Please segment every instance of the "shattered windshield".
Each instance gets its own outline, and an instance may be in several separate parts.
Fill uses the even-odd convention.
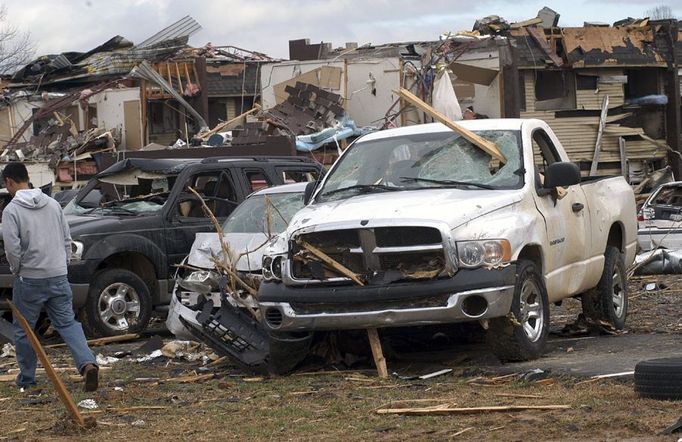
[[[466,189],[507,189],[520,188],[523,184],[520,133],[515,130],[475,131],[480,136],[495,143],[507,160],[506,164],[502,164],[458,134],[451,132],[443,132],[400,136],[357,143],[344,155],[329,176],[318,196],[318,202],[351,197],[360,193],[451,187]]]
[[[117,182],[115,183],[105,179],[99,180],[91,190],[81,197],[73,200],[64,208],[65,215],[151,215],[161,211],[167,200],[176,176],[152,176],[148,178],[137,178],[132,184]]]
[[[235,209],[223,226],[224,233],[268,233],[268,215],[270,219],[270,233],[275,235],[284,231],[294,214],[304,207],[303,193],[297,192],[295,193],[275,193],[264,195],[257,195],[249,198]]]

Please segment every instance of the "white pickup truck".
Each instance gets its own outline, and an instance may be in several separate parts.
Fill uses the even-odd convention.
[[[550,305],[569,297],[582,297],[583,310],[589,318],[608,322],[618,329],[623,329],[628,307],[626,269],[635,259],[637,232],[636,207],[633,191],[622,177],[581,177],[578,166],[570,162],[558,139],[546,123],[533,119],[490,119],[461,122],[462,126],[495,144],[507,162],[493,161],[487,153],[442,124],[429,124],[388,130],[364,136],[347,149],[320,183],[306,190],[307,206],[295,215],[284,234],[264,259],[265,278],[258,295],[264,324],[272,336],[298,336],[315,331],[410,326],[477,321],[486,329],[490,348],[503,360],[524,360],[540,357],[548,335]]]

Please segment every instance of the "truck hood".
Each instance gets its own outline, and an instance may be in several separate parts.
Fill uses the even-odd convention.
[[[523,195],[522,190],[472,190],[450,189],[421,189],[423,190],[384,192],[360,195],[340,200],[309,205],[297,213],[289,224],[288,232],[292,232],[301,228],[323,224],[338,224],[366,220],[392,220],[443,222],[453,229],[486,214],[521,201]]]
[[[67,215],[66,217],[71,233],[72,238],[76,238],[82,234],[89,234],[119,231],[125,227],[121,225],[122,220],[132,218],[129,216],[99,216],[77,215]]]
[[[263,233],[229,233],[224,235],[225,240],[232,252],[235,258],[240,255],[248,251],[248,255],[240,256],[236,264],[236,270],[243,272],[253,272],[261,270],[262,262],[262,258],[267,247],[267,236]],[[212,260],[212,256],[222,256],[222,250],[218,233],[197,233],[189,254],[187,260],[187,264],[204,269],[210,269],[214,268],[214,264]]]

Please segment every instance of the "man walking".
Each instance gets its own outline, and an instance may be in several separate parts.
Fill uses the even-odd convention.
[[[6,256],[15,279],[13,285],[13,303],[27,320],[31,327],[35,326],[43,306],[51,322],[67,345],[85,382],[84,391],[95,391],[98,386],[98,368],[93,354],[87,344],[81,324],[75,320],[72,304],[72,294],[67,277],[67,266],[71,252],[71,239],[68,225],[58,203],[38,189],[30,189],[27,169],[21,162],[9,162],[1,173],[3,183],[13,198],[2,213],[2,233]],[[14,318],[14,332],[17,361],[21,370],[15,383],[21,388],[35,386],[36,356],[24,331]]]

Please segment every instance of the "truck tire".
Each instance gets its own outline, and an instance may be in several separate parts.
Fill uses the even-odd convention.
[[[93,278],[86,303],[81,312],[81,320],[88,336],[112,336],[139,332],[145,329],[151,317],[152,311],[152,300],[148,288],[142,279],[131,271],[115,268],[103,270],[95,274]]]
[[[269,372],[276,375],[283,375],[293,370],[300,363],[304,360],[307,355],[311,345],[313,334],[311,333],[303,334],[270,334],[269,339],[269,347],[270,351],[268,359]]]
[[[617,330],[622,330],[625,325],[628,307],[627,278],[623,258],[619,248],[608,246],[605,253],[605,260],[603,273],[597,287],[581,295],[582,308],[585,316],[595,321],[603,321],[611,325]]]
[[[549,306],[548,297],[543,278],[536,265],[531,261],[520,260],[517,264],[517,276],[510,314],[506,317],[491,319],[486,335],[488,345],[496,356],[502,361],[519,361],[535,359],[541,356],[545,346],[549,328]]]
[[[636,365],[634,374],[635,384],[635,390],[640,396],[657,399],[672,400],[678,400],[682,399],[682,358],[678,357],[676,358],[664,358],[641,361]]]

